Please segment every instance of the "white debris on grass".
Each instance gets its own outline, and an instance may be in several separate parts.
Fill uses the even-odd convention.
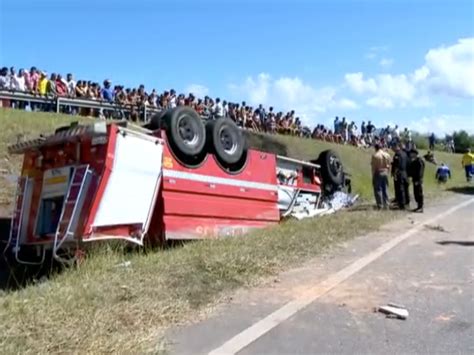
[[[339,191],[334,193],[328,201],[321,204],[320,208],[316,209],[307,205],[303,210],[300,209],[291,213],[291,216],[299,220],[312,217],[328,215],[336,212],[344,208],[350,207],[356,202],[360,195],[353,196],[344,192]]]
[[[131,261],[126,261],[121,263],[120,263],[116,265],[115,266],[115,267],[119,267],[126,268],[131,266]]]

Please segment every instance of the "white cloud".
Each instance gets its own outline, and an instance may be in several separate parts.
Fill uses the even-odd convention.
[[[345,75],[345,79],[346,83],[352,91],[353,90],[356,94],[372,93],[377,91],[377,85],[374,79],[369,79],[365,80],[362,72],[358,72],[356,73],[350,73]]]
[[[383,74],[378,76],[377,81],[378,85],[378,95],[383,98],[386,97],[390,98],[393,100],[397,100],[401,103],[404,104],[408,102],[414,98],[415,94],[415,88],[406,75],[402,74],[398,75]]]
[[[414,104],[414,102],[416,92],[415,88],[406,75],[397,75],[383,74],[379,75],[374,78],[369,78],[365,79],[363,73],[359,72],[357,73],[350,73],[345,75],[345,80],[346,84],[351,90],[357,94],[368,94],[371,96],[366,100],[366,104],[373,107],[384,108],[393,108],[396,106],[406,106],[410,104]]]
[[[393,64],[394,60],[390,58],[383,58],[379,61],[379,65],[384,69],[387,69],[391,67]]]
[[[426,107],[431,105],[433,100],[429,99],[433,95],[438,95],[474,98],[474,38],[459,39],[455,45],[445,46],[429,50],[425,56],[425,64],[408,74],[383,74],[365,78],[363,72],[349,73],[345,75],[345,84],[355,93],[361,95],[367,95],[366,104],[373,107],[388,109],[399,107]],[[379,63],[383,67],[388,68],[392,63],[392,59],[382,58]],[[369,53],[379,53],[373,50]]]
[[[366,104],[369,106],[380,108],[389,109],[394,107],[394,104],[392,100],[391,99],[377,96],[375,97],[373,97],[366,100]]]
[[[474,97],[474,38],[466,38],[464,39],[459,39],[456,44],[446,47],[444,46],[429,50],[425,57],[425,64],[419,70],[423,71],[428,88],[436,93],[459,97]]]
[[[430,116],[426,116],[412,123],[412,129],[421,133],[429,133],[433,132],[437,135],[441,136],[447,134],[451,134],[457,130],[463,129],[472,134],[474,134],[474,124],[472,120],[472,117],[460,115],[448,115],[444,114],[442,115]]]
[[[348,99],[344,98],[336,101],[336,106],[342,109],[358,109],[359,107],[359,106],[355,101]]]
[[[269,75],[264,72],[255,77],[248,77],[240,84],[232,84],[228,86],[231,93],[238,101],[245,100],[251,105],[255,105],[262,104],[268,106],[274,106],[278,110],[295,110],[297,115],[301,117],[306,124],[314,123],[314,119],[331,109],[348,110],[353,110],[358,108],[357,103],[347,98],[339,97],[337,89],[329,86],[320,88],[316,88],[305,82],[299,77],[282,77],[274,79]]]
[[[206,86],[198,84],[191,84],[186,87],[185,92],[194,94],[195,96],[199,98],[203,98],[204,96],[208,95],[209,91],[209,90]]]
[[[426,80],[430,73],[429,69],[428,68],[423,66],[423,67],[420,68],[414,71],[413,78],[414,83],[419,83],[425,80]]]

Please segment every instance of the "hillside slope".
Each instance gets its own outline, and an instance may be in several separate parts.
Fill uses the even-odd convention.
[[[85,122],[91,122],[92,120],[65,115],[46,113],[34,113],[14,110],[0,109],[0,159],[0,206],[4,205],[3,210],[10,204],[13,197],[14,187],[10,177],[19,174],[21,165],[21,156],[11,156],[7,154],[7,145],[16,142],[19,136],[24,139],[37,137],[40,133],[51,133],[60,125],[68,124],[79,119]],[[365,199],[372,199],[370,168],[370,156],[373,151],[359,149],[349,146],[345,146],[312,140],[286,136],[280,136],[246,133],[251,147],[262,150],[305,160],[316,159],[321,151],[328,149],[334,149],[339,153],[346,169],[352,176],[354,192],[359,194]],[[457,184],[463,181],[462,172],[460,168],[460,156],[439,152],[437,156],[438,160],[443,161],[459,171],[454,174],[452,184]],[[435,194],[438,190],[433,178],[435,167],[431,164],[427,164],[426,179],[427,191]],[[0,207],[0,215],[2,211]]]
[[[360,205],[359,208],[328,216],[300,221],[288,220],[275,227],[254,232],[247,236],[189,243],[181,247],[130,252],[112,246],[91,252],[80,266],[27,285],[19,290],[2,292],[0,283],[0,353],[158,353],[164,349],[166,342],[160,338],[167,327],[183,322],[195,320],[209,312],[210,308],[238,287],[252,286],[281,271],[304,263],[333,245],[377,229],[385,223],[404,214],[393,212],[378,212]],[[315,158],[322,150],[332,148],[340,152],[342,159],[353,176],[355,188],[364,198],[371,198],[369,165],[370,152],[342,146],[337,146],[289,137],[253,135],[250,139],[253,146],[303,159]],[[0,168],[11,174],[19,174],[20,158],[8,156],[6,149],[7,143],[13,142],[19,132],[31,137],[41,132],[50,132],[58,125],[72,122],[72,117],[49,114],[36,114],[2,110],[0,114],[0,158]],[[11,185],[1,184],[4,201],[9,201],[12,193]],[[458,157],[442,156],[449,162],[458,164]],[[433,183],[428,181],[431,193],[437,191]],[[13,284],[21,279],[12,279]]]

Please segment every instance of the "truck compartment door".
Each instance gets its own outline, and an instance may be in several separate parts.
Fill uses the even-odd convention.
[[[130,226],[129,230],[139,228],[139,238],[135,235],[131,241],[141,244],[143,240],[143,236],[147,233],[161,184],[163,148],[162,141],[156,138],[121,128],[117,135],[112,171],[100,201],[99,207],[92,224],[93,231],[97,231],[87,240],[108,238],[127,239],[131,237],[130,235],[119,235],[107,233],[107,229],[118,231],[117,226]]]

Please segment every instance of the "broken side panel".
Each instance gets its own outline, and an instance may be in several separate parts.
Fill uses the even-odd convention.
[[[119,127],[115,141],[115,145],[108,155],[113,157],[110,174],[102,177],[105,181],[105,189],[99,192],[96,198],[100,201],[90,229],[91,233],[84,236],[84,241],[104,239],[125,239],[142,245],[144,236],[148,231],[160,186],[162,171],[163,143],[160,139],[124,129]]]

